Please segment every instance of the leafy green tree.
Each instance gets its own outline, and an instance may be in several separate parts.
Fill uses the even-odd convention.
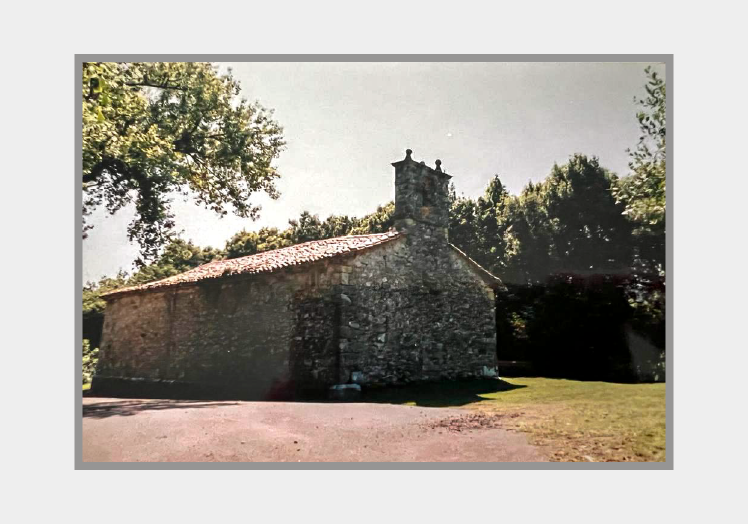
[[[640,333],[644,333],[657,347],[664,349],[666,337],[666,286],[665,282],[666,238],[666,82],[649,66],[645,71],[647,78],[645,98],[635,100],[639,107],[636,117],[641,131],[636,148],[628,151],[630,156],[630,175],[620,179],[614,189],[617,200],[625,205],[625,213],[634,225],[635,256],[632,264],[635,276],[629,289],[629,302],[633,310],[633,325]],[[657,365],[664,367],[664,350]]]
[[[623,216],[624,206],[616,202],[611,191],[615,185],[616,177],[600,166],[596,158],[588,158],[583,155],[575,155],[562,167],[554,166],[552,173],[544,185],[554,247],[554,256],[558,258],[558,270],[564,272],[625,273],[630,265],[632,253],[632,228],[629,221]]]
[[[629,150],[631,174],[619,180],[613,191],[617,200],[625,205],[625,214],[637,225],[634,232],[637,243],[637,258],[636,265],[639,271],[646,273],[659,273],[664,275],[665,252],[666,185],[666,82],[649,66],[645,71],[648,78],[645,88],[647,95],[644,99],[634,99],[640,108],[637,115],[641,135],[635,150]]]
[[[470,256],[470,257],[479,262],[482,258],[478,238],[479,234],[478,230],[477,205],[475,201],[467,197],[452,195],[449,217],[449,241]]]
[[[289,220],[289,227],[282,231],[275,228],[263,228],[256,232],[243,230],[235,234],[227,241],[224,252],[227,258],[235,258],[254,254],[314,240],[318,240],[353,234],[364,234],[382,232],[389,230],[393,224],[394,203],[390,201],[387,205],[378,207],[376,211],[360,219],[343,215],[331,215],[324,220],[304,210],[297,219]]]
[[[82,349],[82,381],[83,385],[91,383],[98,361],[99,348],[92,348],[89,340],[83,338]]]
[[[529,183],[519,197],[505,202],[501,220],[503,233],[502,239],[508,275],[516,282],[542,282],[552,275],[560,273],[625,273],[632,257],[631,224],[623,214],[624,205],[616,202],[611,190],[617,179],[600,166],[596,158],[589,159],[583,155],[575,155],[563,166],[554,165],[550,175],[540,184]]]
[[[391,201],[383,206],[378,206],[376,211],[365,216],[358,220],[358,224],[351,229],[350,234],[363,234],[382,233],[391,229],[394,225],[394,201]]]
[[[331,238],[348,235],[360,222],[360,220],[354,217],[349,217],[345,215],[330,215],[321,225],[322,238]]]
[[[128,276],[126,272],[120,271],[114,278],[104,277],[97,283],[88,282],[84,285],[82,293],[82,304],[84,324],[88,318],[103,314],[106,304],[101,295],[105,293],[128,285]]]
[[[83,92],[83,218],[102,205],[112,214],[134,201],[136,216],[128,228],[128,237],[141,245],[141,260],[153,260],[168,241],[175,224],[170,209],[169,194],[178,193],[194,196],[197,202],[225,216],[229,207],[241,217],[256,217],[260,208],[250,204],[250,196],[263,191],[275,199],[278,195],[273,181],[279,176],[272,163],[284,147],[282,129],[271,117],[273,112],[239,98],[240,86],[230,73],[220,75],[215,67],[206,63],[84,63],[82,72]],[[92,226],[84,224],[84,237]]]
[[[390,202],[384,206],[379,206],[376,211],[360,219],[343,215],[331,215],[323,221],[317,215],[313,215],[307,211],[303,211],[297,219],[289,220],[289,227],[282,231],[275,228],[263,228],[256,232],[243,230],[232,236],[226,243],[225,252],[227,258],[235,258],[254,254],[314,240],[318,240],[353,234],[364,234],[384,232],[390,229],[393,224],[394,202]]]
[[[631,158],[630,162],[631,176],[622,179],[616,191],[616,197],[626,205],[625,213],[635,221],[645,226],[657,226],[664,223],[666,207],[666,82],[648,66],[645,70],[649,80],[645,86],[648,95],[642,99],[634,99],[640,107],[637,116],[641,135],[635,150],[628,150]]]
[[[553,270],[553,240],[551,234],[551,220],[549,216],[542,184],[529,183],[518,197],[512,198],[505,210],[505,220],[506,228],[502,237],[502,243],[506,246],[504,256],[505,266],[502,278],[509,283],[523,284],[543,281]]]
[[[477,240],[480,254],[476,260],[488,268],[497,271],[505,267],[505,245],[503,237],[506,227],[505,213],[510,197],[497,174],[490,181],[482,197],[478,197],[476,210],[478,231]]]
[[[287,233],[279,231],[277,228],[263,228],[258,231],[254,232],[243,230],[235,234],[227,241],[225,249],[226,257],[230,259],[251,255],[262,252],[286,247],[291,245]]]
[[[322,223],[317,215],[313,215],[307,211],[303,211],[297,220],[290,220],[289,223],[290,226],[287,232],[288,237],[292,245],[325,238],[325,230]]]
[[[223,258],[224,253],[220,250],[209,247],[202,248],[190,242],[177,238],[171,240],[155,262],[139,269],[128,281],[128,285],[138,285],[170,277],[215,260]]]

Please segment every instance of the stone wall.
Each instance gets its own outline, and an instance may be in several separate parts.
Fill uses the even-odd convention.
[[[338,268],[343,278],[336,288],[341,304],[339,336],[340,360],[338,381],[375,385],[405,384],[416,381],[493,375],[496,371],[496,333],[494,292],[475,273],[467,261],[437,235],[422,230],[401,240],[389,243],[348,260]]]
[[[308,387],[330,382],[331,364],[336,361],[333,329],[335,306],[330,299],[331,273],[327,264],[313,264],[301,270],[207,281],[187,286],[124,294],[111,300],[107,307],[99,365],[92,389],[105,393],[108,377],[171,381],[212,386],[214,391],[223,390],[254,398],[280,398],[292,394],[297,386]]]
[[[496,339],[493,292],[453,248],[424,229],[409,235],[351,256],[337,258],[276,273],[224,278],[180,287],[124,294],[109,301],[104,327],[100,361],[93,387],[98,394],[106,394],[107,379],[118,377],[206,385],[251,398],[282,398],[322,390],[333,384],[355,382],[367,385],[407,384],[415,381],[490,375],[496,367]]]

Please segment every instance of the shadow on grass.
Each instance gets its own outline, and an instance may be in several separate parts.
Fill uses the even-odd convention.
[[[221,406],[236,405],[236,402],[208,402],[192,400],[120,400],[116,401],[108,401],[99,403],[83,405],[82,410],[82,414],[84,418],[94,418],[98,419],[107,418],[113,416],[132,416],[145,411],[159,411],[173,409],[182,409],[211,408]]]
[[[512,390],[528,386],[511,384],[499,379],[479,379],[480,380],[445,381],[390,388],[366,390],[359,401],[369,403],[383,403],[398,404],[413,403],[418,406],[427,407],[450,407],[461,406],[485,400],[481,395]]]

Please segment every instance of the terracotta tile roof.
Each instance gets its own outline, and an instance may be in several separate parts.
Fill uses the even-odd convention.
[[[289,267],[364,250],[400,237],[403,235],[395,230],[383,233],[345,236],[308,242],[239,258],[215,261],[202,265],[183,273],[157,281],[137,286],[118,289],[104,295],[106,297],[122,293],[158,288],[232,275],[264,273],[273,272],[285,267]]]

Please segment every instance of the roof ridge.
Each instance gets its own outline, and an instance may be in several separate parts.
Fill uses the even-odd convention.
[[[239,260],[244,258],[256,256],[288,249],[302,247],[306,245],[315,244],[332,241],[345,238],[354,238],[369,237],[381,235],[397,235],[401,233],[394,230],[390,230],[380,233],[373,233],[357,235],[342,235],[335,237],[313,240],[287,246],[243,256],[230,259],[215,260],[202,265],[211,264],[217,262],[224,262],[228,260]]]

